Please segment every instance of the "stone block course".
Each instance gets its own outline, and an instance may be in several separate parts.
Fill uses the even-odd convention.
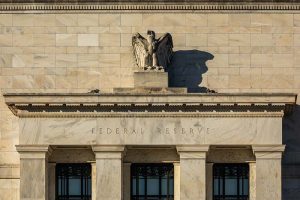
[[[251,75],[233,75],[235,76],[230,76],[229,81],[229,88],[236,88],[238,89],[251,88]]]
[[[239,69],[246,67],[250,67],[251,62],[251,58],[250,54],[229,54],[229,58],[228,63],[230,67],[241,68]]]
[[[33,38],[33,46],[38,47],[47,47],[49,46],[54,47],[56,42],[56,39],[55,34],[35,34]]]
[[[12,26],[12,18],[13,20],[12,14],[2,14],[0,20],[0,26]]]
[[[163,16],[163,20],[164,24],[162,25],[169,26],[185,26],[186,24],[186,15],[184,14],[178,13],[176,14],[164,14]]]
[[[34,21],[33,22],[34,26],[39,27],[52,27],[56,26],[56,15],[35,15],[33,18]]]
[[[13,45],[16,47],[29,46],[33,46],[33,34],[19,34],[17,35],[13,35]]]
[[[208,46],[228,46],[229,42],[228,34],[209,34],[208,37]]]
[[[208,25],[209,27],[220,26],[228,26],[229,22],[229,19],[228,14],[210,14],[212,15],[208,15]]]
[[[55,15],[56,19],[56,26],[68,26],[66,27],[70,26],[70,27],[74,26],[78,26],[78,15],[76,14],[57,14]]]
[[[121,37],[120,39],[120,34],[112,33],[105,33],[103,34],[99,34],[99,46],[106,47],[120,47]]]
[[[34,64],[33,59],[33,54],[14,54],[12,58],[12,66],[10,67],[16,67],[20,68],[25,67],[33,67]]]
[[[122,14],[121,17],[121,26],[138,26],[142,25],[142,21],[143,19],[142,14]]]
[[[13,43],[12,34],[0,34],[0,44],[2,47],[7,46],[12,46]]]
[[[98,46],[99,41],[98,38],[98,34],[78,34],[78,46]]]
[[[97,14],[92,15],[80,14],[78,16],[78,25],[79,27],[84,26],[90,26],[97,27],[99,23],[99,18]]]
[[[294,24],[293,19],[293,15],[291,14],[282,14],[280,15],[276,14],[272,14],[272,25],[276,27],[278,26],[282,27],[293,26]]]
[[[78,57],[78,67],[99,67],[99,63],[98,59],[99,59],[97,54],[79,54]]]
[[[15,14],[17,15],[13,15],[13,26],[34,26],[34,15],[32,14]]]
[[[229,45],[232,46],[250,46],[250,34],[230,34],[229,37]]]
[[[233,15],[229,15],[229,25],[232,26],[250,26],[251,22],[251,15],[249,14],[231,14]]]
[[[251,34],[251,46],[273,46],[273,44],[272,35],[270,34]]]
[[[293,44],[293,34],[273,34],[273,45],[276,46],[292,46]],[[296,44],[298,43],[294,44],[296,46],[299,44]]]
[[[187,34],[186,37],[186,45],[192,47],[203,46],[207,46],[207,34]]]
[[[56,34],[56,46],[67,46],[65,47],[73,46],[77,46],[77,35],[75,34]]]
[[[99,18],[99,26],[119,26],[121,22],[121,15],[119,14],[103,14],[98,16]]]
[[[56,54],[55,57],[56,64],[55,62],[55,67],[59,68],[62,67],[66,68],[69,67],[67,68],[73,67],[77,67],[77,55],[75,54]]]
[[[147,14],[143,14],[142,19],[142,25],[146,27],[146,26],[150,26],[150,27],[154,25],[159,26],[164,26],[164,20],[162,20],[162,16],[160,15]]]

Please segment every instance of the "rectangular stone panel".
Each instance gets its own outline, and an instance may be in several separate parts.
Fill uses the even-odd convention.
[[[135,72],[134,75],[134,87],[137,88],[143,87],[161,88],[167,88],[168,86],[168,73],[166,72]]]
[[[281,118],[186,118],[167,118],[162,118],[46,118],[21,118],[20,123],[20,144],[109,144],[167,145],[186,144],[278,144],[282,144],[281,133],[282,135]]]

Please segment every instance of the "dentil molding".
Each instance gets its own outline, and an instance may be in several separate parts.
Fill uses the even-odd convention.
[[[235,12],[255,11],[270,12],[283,12],[300,11],[300,3],[292,1],[279,1],[274,3],[274,1],[203,1],[199,0],[189,1],[137,1],[68,1],[32,1],[26,0],[18,2],[19,1],[10,1],[0,0],[0,13],[49,13],[73,12],[73,13],[96,12],[167,12],[189,12],[187,11],[195,12],[199,11],[204,12],[206,11],[211,12],[218,12],[222,11]]]

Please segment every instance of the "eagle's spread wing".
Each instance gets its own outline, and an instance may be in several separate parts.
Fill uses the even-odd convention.
[[[137,64],[139,68],[144,68],[147,64],[147,54],[148,56],[147,49],[148,44],[147,40],[138,33],[137,33],[133,35],[132,40],[133,52],[135,57],[136,63]]]
[[[158,62],[159,66],[161,66],[165,69],[166,69],[171,61],[172,56],[173,52],[173,44],[172,37],[170,33],[167,33],[158,39],[157,49],[156,54],[157,54]]]

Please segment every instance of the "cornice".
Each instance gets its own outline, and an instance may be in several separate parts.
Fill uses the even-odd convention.
[[[170,1],[166,2],[150,1],[147,3],[139,1],[140,2],[113,2],[93,1],[89,1],[84,3],[81,1],[73,3],[70,1],[63,1],[59,3],[55,2],[43,3],[40,2],[36,3],[31,3],[31,1],[23,1],[20,3],[6,3],[0,0],[0,13],[61,13],[70,12],[74,13],[99,12],[167,12],[195,12],[199,11],[204,12],[253,12],[257,11],[266,12],[295,12],[300,11],[300,3],[292,1],[282,1],[275,3],[272,1],[253,1],[243,2],[213,1],[209,2],[197,1]]]
[[[284,113],[291,113],[295,104],[297,95],[293,94],[199,94],[92,94],[88,93],[62,94],[49,93],[39,94],[10,94],[4,94],[5,101],[9,108],[16,116],[26,118],[74,118],[78,117],[93,118],[116,118],[145,117],[149,118],[154,117],[191,117],[195,118],[200,117],[282,117]]]

